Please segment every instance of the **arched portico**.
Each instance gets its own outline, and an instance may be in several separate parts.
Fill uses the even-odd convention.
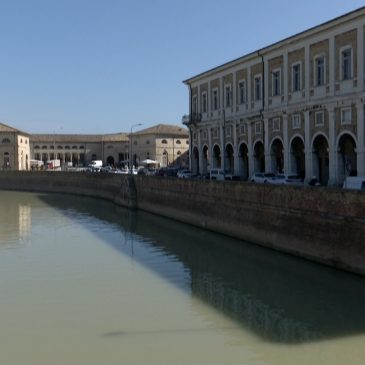
[[[283,173],[284,167],[284,163],[283,144],[281,140],[282,139],[277,138],[275,139],[274,139],[271,145],[270,153],[271,157],[271,171],[275,173]]]
[[[339,137],[337,147],[338,145],[337,152],[337,179],[339,183],[343,182],[346,176],[357,176],[357,163],[356,142],[355,138],[349,133],[345,132]]]
[[[299,136],[295,136],[292,140],[290,144],[290,169],[287,173],[295,173],[299,175],[304,179],[305,177],[305,145],[303,139]]]
[[[213,166],[211,167],[216,168],[221,168],[221,151],[219,145],[214,145],[213,150],[212,162]]]
[[[313,153],[312,156],[312,175],[316,177],[322,185],[327,185],[329,178],[329,147],[327,139],[324,135],[319,134],[313,139],[312,148]]]
[[[208,152],[209,150],[207,145],[204,145],[202,152],[202,160],[201,173],[205,175],[208,171],[209,161],[209,156]]]
[[[230,143],[226,145],[225,154],[225,169],[227,172],[234,173],[234,151],[233,147]]]
[[[249,165],[248,152],[248,148],[246,144],[244,143],[242,143],[239,148],[239,158],[238,162],[239,174],[244,180],[247,180],[249,176]]]
[[[259,140],[255,142],[254,147],[254,172],[265,172],[265,154],[263,142],[260,140]]]
[[[199,152],[197,147],[195,145],[193,149],[192,162],[192,171],[194,174],[198,174],[199,172]]]

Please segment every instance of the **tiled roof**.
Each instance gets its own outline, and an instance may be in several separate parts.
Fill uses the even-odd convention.
[[[74,142],[77,143],[81,142],[86,143],[114,142],[121,142],[129,140],[128,135],[124,133],[115,133],[117,134],[97,135],[70,134],[33,134],[30,138],[31,142],[36,143],[44,143],[49,142],[47,143],[60,142],[70,143]]]
[[[0,132],[17,133],[24,135],[29,136],[29,134],[20,130],[14,128],[7,125],[3,123],[0,123]]]
[[[145,129],[134,132],[132,133],[135,135],[158,134],[156,135],[173,135],[184,136],[188,139],[188,130],[184,127],[176,125],[160,124],[157,125],[146,129]]]

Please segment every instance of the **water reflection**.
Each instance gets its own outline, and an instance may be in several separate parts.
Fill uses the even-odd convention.
[[[190,290],[192,294],[232,318],[246,329],[249,329],[267,341],[290,343],[298,343],[365,333],[365,319],[363,315],[365,304],[365,280],[357,276],[338,271],[262,248],[142,212],[134,212],[120,208],[106,202],[89,199],[51,195],[42,195],[41,200],[71,216],[73,211],[92,216],[112,224],[123,231],[125,238],[119,244],[105,236],[104,240],[120,251],[153,270],[183,290]],[[161,257],[161,261],[153,259],[133,244],[136,238],[147,243],[154,254]],[[171,269],[170,265],[181,265],[181,270]],[[100,230],[95,230],[95,234],[104,235]],[[106,335],[112,336],[120,332],[116,331]],[[161,262],[170,262],[166,266]]]
[[[13,202],[10,205],[11,196],[2,194],[1,204],[9,208],[5,211],[0,209],[0,248],[15,248],[28,242],[31,230],[31,205],[25,200]]]

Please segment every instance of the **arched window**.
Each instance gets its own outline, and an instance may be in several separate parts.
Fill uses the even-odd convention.
[[[77,146],[73,145],[75,146],[72,146],[72,149],[77,149]]]
[[[23,139],[21,137],[20,143],[23,143]]]
[[[47,147],[48,146],[44,145],[43,144],[42,149],[47,149]]]
[[[36,149],[40,149],[40,147],[41,146],[37,145],[33,148]]]
[[[54,145],[50,145],[50,149],[54,149]]]
[[[176,144],[180,145],[181,143],[181,141],[180,140],[176,140]]]
[[[187,146],[189,143],[189,141],[187,139],[186,142]]]
[[[56,148],[60,149],[63,149],[63,146],[60,145]]]
[[[148,141],[147,139],[146,144],[149,145],[150,143],[149,139]]]
[[[79,149],[84,149],[84,146],[79,146]]]
[[[164,139],[160,142],[163,144],[167,144],[168,143],[167,140]]]
[[[7,144],[5,143],[10,143],[11,142],[9,138],[4,138],[2,141],[2,143]]]
[[[65,149],[70,149],[70,146],[65,146]]]
[[[178,151],[177,154],[179,157],[181,155],[181,151]]]

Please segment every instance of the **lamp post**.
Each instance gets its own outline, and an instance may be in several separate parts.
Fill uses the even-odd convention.
[[[129,156],[130,164],[130,174],[133,174],[133,150],[132,131],[134,127],[142,126],[142,123],[138,123],[131,126],[130,133],[130,158]]]

